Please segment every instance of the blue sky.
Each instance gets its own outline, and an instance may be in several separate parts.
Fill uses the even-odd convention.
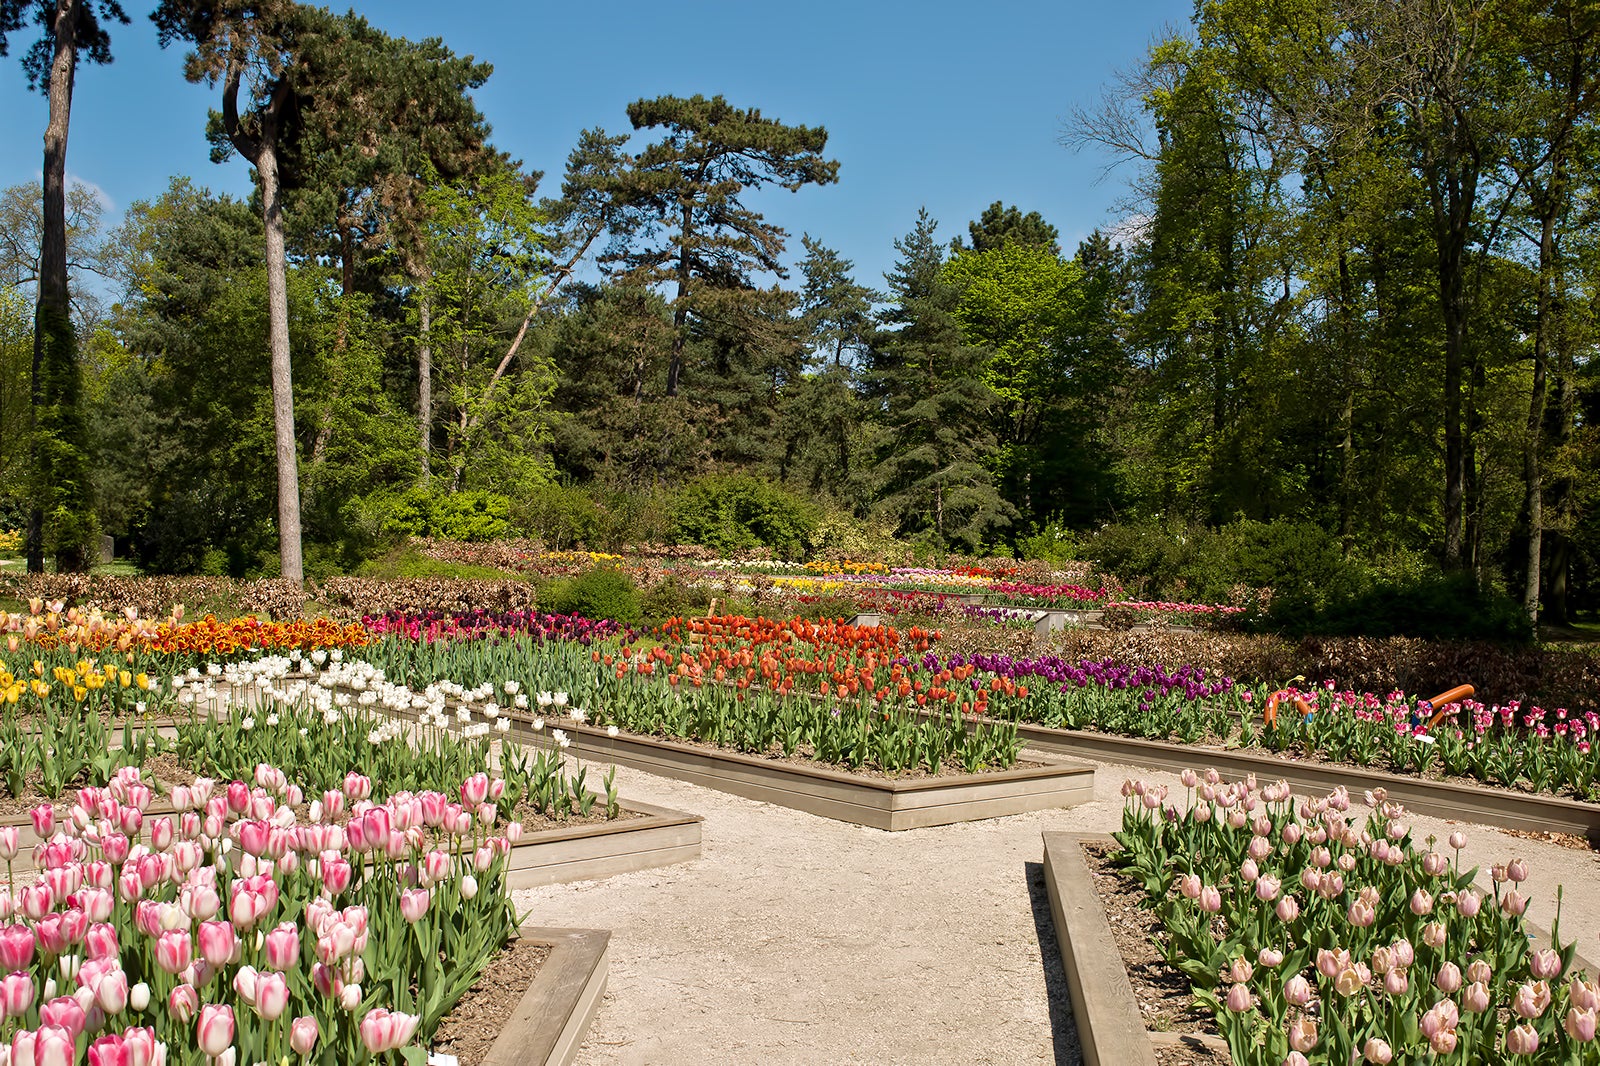
[[[802,231],[854,259],[858,281],[877,287],[895,259],[893,241],[911,229],[919,206],[928,206],[947,241],[996,198],[1041,213],[1060,229],[1066,251],[1091,230],[1117,222],[1126,182],[1117,174],[1101,181],[1105,158],[1088,151],[1073,153],[1057,143],[1062,120],[1073,105],[1091,102],[1115,71],[1137,61],[1156,34],[1187,21],[1191,0],[1125,0],[1121,3],[822,0],[792,5],[721,2],[532,4],[493,0],[467,5],[424,0],[387,0],[353,5],[383,31],[415,39],[438,35],[454,51],[494,63],[495,74],[476,95],[499,147],[546,173],[550,191],[581,128],[627,129],[626,104],[646,96],[716,94],[786,122],[827,127],[829,155],[842,163],[838,185],[762,195],[755,205],[790,233],[790,260],[798,260]],[[220,90],[185,83],[180,49],[159,50],[144,2],[125,3],[135,23],[114,29],[114,64],[79,68],[67,164],[72,176],[100,187],[114,212],[162,193],[172,175],[185,174],[218,191],[248,193],[248,168],[239,160],[212,165],[203,136],[207,108],[218,106]],[[18,59],[32,39],[27,30],[14,36],[0,74],[0,186],[38,179],[44,99],[27,91]]]

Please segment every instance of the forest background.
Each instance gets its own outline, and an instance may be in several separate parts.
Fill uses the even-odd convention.
[[[212,157],[253,168],[253,198],[213,194],[196,175],[110,219],[95,194],[56,177],[58,248],[52,257],[52,173],[0,196],[0,528],[19,531],[34,565],[87,566],[103,533],[150,572],[309,577],[369,567],[405,535],[477,539],[530,534],[555,547],[691,541],[724,551],[912,556],[951,551],[1094,559],[1160,593],[1211,596],[1294,577],[1326,592],[1316,611],[1423,600],[1512,632],[1534,614],[1563,625],[1600,606],[1600,364],[1594,360],[1600,275],[1600,13],[1591,4],[1529,0],[1208,0],[1093,101],[1062,101],[1064,144],[1118,165],[1133,221],[1064,249],[1057,228],[1028,205],[995,204],[975,219],[941,227],[907,189],[906,232],[881,283],[809,233],[796,242],[752,204],[771,188],[806,192],[848,178],[816,116],[767,117],[746,101],[670,96],[637,100],[546,175],[496,149],[473,96],[492,72],[441,42],[396,39],[362,18],[277,0],[167,0],[154,11],[158,32],[217,95]],[[115,35],[151,32],[109,0],[0,0],[0,31],[57,116],[77,63],[108,60]]]

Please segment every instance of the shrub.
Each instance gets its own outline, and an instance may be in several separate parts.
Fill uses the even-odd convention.
[[[636,625],[642,620],[643,612],[637,588],[629,577],[613,567],[598,567],[572,578],[554,580],[546,584],[539,592],[540,610],[555,614],[577,614],[592,620],[609,619],[625,625]]]
[[[1041,525],[1036,526],[1031,532],[1018,538],[1016,545],[1016,558],[1026,560],[1043,560],[1051,562],[1064,562],[1078,559],[1082,550],[1082,545],[1078,536],[1059,521],[1053,519]]]
[[[399,493],[368,498],[364,505],[382,535],[406,537],[431,537],[463,541],[487,541],[507,537],[511,531],[510,522],[511,502],[507,496],[480,490],[451,493],[442,493],[418,486]]]
[[[1314,610],[1276,598],[1266,621],[1274,630],[1293,636],[1309,635],[1386,637],[1404,636],[1451,640],[1528,641],[1534,634],[1521,605],[1500,591],[1476,586],[1470,574],[1432,574],[1408,580],[1380,582],[1336,595]]]
[[[642,619],[655,625],[670,617],[688,617],[703,614],[710,607],[710,590],[686,583],[674,575],[670,575],[657,582],[644,593],[641,600]]]
[[[673,502],[674,540],[702,545],[723,553],[762,545],[790,558],[803,551],[804,541],[819,520],[815,506],[763,480],[746,474],[703,477],[687,484]]]
[[[551,484],[534,490],[513,506],[515,522],[518,527],[536,537],[554,551],[595,544],[605,523],[605,515],[588,492],[579,488]]]

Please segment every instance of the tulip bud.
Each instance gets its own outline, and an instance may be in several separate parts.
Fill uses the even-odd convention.
[[[1252,998],[1248,986],[1242,983],[1234,983],[1226,996],[1226,1003],[1227,1009],[1235,1013],[1241,1013],[1251,1008]]]
[[[317,1041],[319,1034],[318,1024],[313,1016],[302,1016],[295,1019],[291,1026],[289,1039],[291,1048],[302,1057],[309,1056]]]
[[[1374,1037],[1368,1039],[1363,1049],[1363,1055],[1366,1061],[1381,1066],[1392,1062],[1393,1053],[1389,1044],[1381,1038]]]

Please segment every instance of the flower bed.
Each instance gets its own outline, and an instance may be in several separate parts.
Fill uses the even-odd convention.
[[[9,974],[0,985],[0,1031],[14,1062],[74,1062],[87,1050],[92,1062],[251,1062],[291,1055],[341,1062],[397,1060],[396,1051],[428,1035],[516,926],[504,883],[506,857],[521,825],[503,820],[504,782],[479,770],[451,792],[398,793],[374,803],[371,779],[351,771],[340,786],[313,799],[305,821],[294,817],[304,793],[283,771],[262,763],[248,782],[200,782],[173,790],[174,815],[147,818],[155,791],[135,767],[123,768],[105,788],[83,788],[71,804],[42,804],[32,812],[34,832],[47,841],[34,849],[37,880],[18,880],[16,828],[0,829],[0,853],[7,865],[0,966]]]
[[[1182,802],[1161,787],[1128,781],[1118,863],[1144,890],[1166,933],[1162,953],[1193,982],[1197,1001],[1212,1010],[1238,1064],[1404,1062],[1455,1055],[1461,1061],[1600,1062],[1595,1034],[1600,995],[1594,976],[1574,967],[1575,947],[1560,941],[1557,921],[1548,946],[1531,945],[1521,917],[1527,902],[1518,887],[1530,875],[1526,864],[1515,860],[1493,869],[1490,892],[1475,887],[1476,870],[1463,869],[1457,859],[1465,837],[1413,842],[1398,806],[1375,794],[1363,818],[1342,789],[1316,800],[1296,799],[1287,785],[1224,784],[1213,774],[1185,773]]]

